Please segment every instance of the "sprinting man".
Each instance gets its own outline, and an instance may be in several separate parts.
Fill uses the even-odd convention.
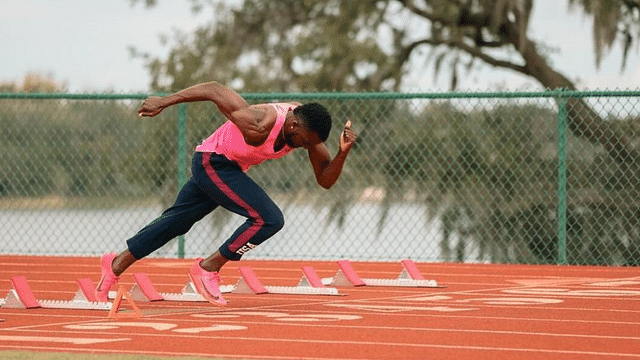
[[[228,120],[197,147],[192,162],[192,176],[179,192],[174,204],[160,216],[127,241],[127,251],[105,254],[101,258],[101,277],[96,292],[99,301],[108,301],[108,293],[125,270],[138,260],[152,253],[177,236],[187,233],[193,225],[219,206],[247,218],[245,222],[225,241],[215,253],[205,259],[198,258],[189,270],[189,276],[200,294],[212,304],[227,305],[219,289],[219,271],[226,262],[240,260],[243,254],[259,245],[280,230],[285,225],[282,212],[261,187],[245,174],[249,168],[266,160],[279,158],[301,147],[306,149],[318,184],[327,189],[333,186],[339,178],[347,155],[357,139],[357,135],[351,128],[351,122],[347,121],[339,140],[339,150],[333,159],[325,144],[331,128],[331,117],[326,108],[317,103],[270,103],[250,105],[236,92],[216,82],[210,82],[193,86],[166,97],[148,97],[137,112],[140,117],[153,117],[169,106],[185,102],[212,101]]]

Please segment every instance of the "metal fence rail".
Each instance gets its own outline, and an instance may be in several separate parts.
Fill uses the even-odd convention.
[[[548,91],[544,92],[448,93],[355,93],[243,94],[251,103],[289,100],[305,102],[317,100],[329,108],[334,118],[334,128],[327,144],[333,155],[337,151],[338,133],[348,118],[360,136],[338,183],[329,192],[317,186],[306,153],[301,149],[285,158],[252,168],[249,173],[272,196],[285,212],[286,228],[248,254],[245,258],[391,260],[406,258],[422,261],[636,265],[640,264],[639,179],[640,91]],[[225,120],[212,103],[180,104],[151,119],[137,119],[136,110],[145,94],[26,94],[4,93],[0,95],[0,208],[1,252],[27,254],[96,254],[123,249],[126,240],[173,202],[179,186],[187,180],[194,147]],[[200,222],[185,236],[162,249],[153,256],[192,257],[210,254],[244,220],[219,209]]]

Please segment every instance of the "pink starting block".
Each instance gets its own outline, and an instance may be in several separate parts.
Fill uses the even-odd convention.
[[[254,271],[249,267],[241,267],[239,269],[241,276],[238,281],[233,292],[235,293],[256,294],[286,294],[309,295],[332,295],[337,296],[341,295],[336,288],[327,287],[322,284],[320,279],[311,267],[303,267],[303,278],[298,286],[263,286]],[[314,287],[312,284],[319,285]]]
[[[323,288],[326,286],[322,282],[320,277],[318,275],[315,270],[312,266],[302,266],[303,276],[300,281],[298,286],[310,286],[316,288]]]
[[[417,267],[414,261],[407,259],[401,261],[402,267],[403,265],[403,270],[399,277],[405,279],[422,280],[426,280],[425,279]]]
[[[134,273],[133,277],[135,281],[135,285],[130,292],[134,300],[153,301],[161,301],[165,298],[156,291],[155,287],[146,273]]]
[[[89,278],[83,278],[77,280],[78,286],[79,284],[79,289],[76,293],[74,300],[81,300],[93,302],[98,302],[95,294],[96,286],[94,282]]]
[[[25,276],[15,276],[10,279],[13,287],[4,299],[0,299],[0,305],[5,308],[19,308],[23,309],[40,308],[79,309],[111,310],[113,304],[109,302],[98,302],[95,295],[96,285],[90,278],[77,279],[77,283],[79,287],[72,300],[68,301],[62,300],[37,300]],[[302,266],[303,277],[298,286],[264,286],[250,267],[239,267],[240,277],[235,285],[221,285],[220,290],[224,293],[265,294],[330,295],[341,295],[336,288],[325,286],[315,271],[312,266]],[[133,301],[196,301],[207,302],[195,289],[193,283],[187,283],[180,293],[159,293],[146,273],[134,273],[133,277],[135,282],[129,293]],[[109,297],[114,299],[115,295],[110,292]]]
[[[253,270],[249,267],[240,267],[239,270],[241,276],[239,279],[234,292],[240,293],[265,294],[269,292],[262,284]]]
[[[194,285],[190,282],[185,285],[180,293],[162,293],[157,291],[149,276],[145,273],[134,273],[133,276],[135,282],[130,291],[131,296],[133,300],[145,302],[160,301],[172,301],[195,302],[208,302],[196,290]],[[222,293],[229,293],[233,291],[234,287],[233,285],[221,285],[220,289]]]
[[[10,278],[13,287],[5,299],[3,307],[8,308],[24,308],[22,309],[40,308],[41,305],[33,293],[27,281],[26,277],[22,276],[16,276]]]
[[[351,263],[347,260],[341,260],[337,262],[339,269],[335,277],[321,279],[321,282],[326,285],[341,286],[386,286],[409,287],[438,287],[436,280],[426,280],[420,272],[415,263],[411,260],[405,260],[401,261],[403,269],[398,278],[394,279],[361,278],[356,272]]]
[[[12,288],[4,299],[1,307],[8,308],[19,308],[24,309],[41,308],[64,309],[104,310],[110,310],[112,304],[107,302],[97,302],[89,299],[95,299],[95,286],[90,279],[83,279],[77,280],[80,288],[73,299],[69,301],[61,300],[37,300],[25,276],[17,276],[11,278]]]
[[[359,277],[352,265],[348,260],[341,260],[337,262],[340,269],[339,273],[336,277],[337,282],[336,286],[362,286],[366,285],[364,281]],[[339,277],[340,272],[343,276]]]
[[[223,293],[260,294],[290,294],[313,295],[340,295],[337,289],[324,286],[312,267],[303,267],[303,279],[307,279],[307,283],[302,282],[297,286],[264,286],[255,273],[250,267],[239,267],[240,277],[235,285],[221,285],[219,290]],[[194,285],[190,282],[186,284],[181,293],[159,293],[146,273],[137,273],[133,275],[135,283],[130,292],[134,301],[186,301],[207,302],[196,290]]]

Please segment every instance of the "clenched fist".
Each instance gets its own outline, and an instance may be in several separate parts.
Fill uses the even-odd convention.
[[[358,136],[351,128],[351,121],[347,121],[344,128],[339,140],[340,151],[344,152],[348,152],[356,142]]]

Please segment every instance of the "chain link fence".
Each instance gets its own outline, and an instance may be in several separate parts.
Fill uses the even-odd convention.
[[[620,91],[581,92],[551,91],[530,93],[473,93],[419,94],[383,93],[244,94],[250,103],[281,101],[319,102],[330,108],[335,124],[327,144],[333,156],[337,152],[338,135],[348,119],[360,136],[337,183],[330,191],[318,187],[305,151],[299,149],[285,158],[256,166],[248,172],[282,208],[287,223],[284,229],[244,258],[390,260],[409,258],[420,261],[634,265],[640,264],[639,179],[640,92]],[[225,120],[212,103],[190,103],[169,108],[156,118],[138,119],[135,112],[145,95],[0,94],[0,229],[2,233],[1,253],[71,255],[96,255],[125,248],[125,241],[172,204],[180,185],[188,178],[193,149]],[[245,220],[224,210],[217,210],[203,219],[183,238],[175,240],[151,256],[193,257],[211,254]]]

